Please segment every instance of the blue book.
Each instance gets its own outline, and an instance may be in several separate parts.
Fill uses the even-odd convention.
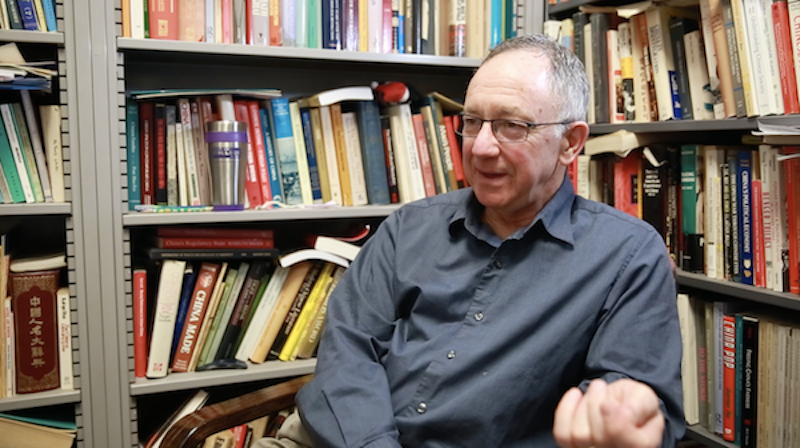
[[[740,282],[749,285],[753,285],[754,281],[754,276],[752,232],[752,199],[751,185],[752,163],[752,152],[749,150],[739,150],[736,157],[737,163],[736,177],[738,185],[736,198],[738,233],[739,265]]]
[[[264,138],[268,167],[271,193],[272,193],[272,201],[283,202],[282,181],[281,183],[280,168],[276,155],[271,122],[269,115],[266,109],[260,109],[259,112]]]
[[[386,159],[380,119],[380,114],[377,104],[373,101],[359,101],[354,103],[356,111],[365,177],[369,204],[376,205],[389,204],[390,200],[386,169]]]
[[[42,6],[45,18],[46,25],[47,31],[52,32],[57,31],[57,25],[55,11],[55,0],[42,0]]]
[[[170,367],[172,364],[173,358],[176,351],[183,328],[189,305],[191,301],[192,295],[197,274],[189,263],[187,263],[184,272],[181,294],[178,308],[174,333],[170,355]]]
[[[322,195],[319,171],[316,155],[316,149],[314,144],[313,131],[311,121],[310,110],[307,108],[300,108],[300,113],[304,139],[305,143],[308,162],[309,173],[312,191],[312,196],[314,203],[322,203]]]
[[[405,20],[404,11],[400,10],[398,14],[398,44],[397,53],[405,53]]]
[[[34,7],[32,0],[16,0],[19,8],[19,13],[22,23],[24,30],[38,31],[39,29],[38,24],[36,19],[36,15]],[[9,0],[9,3],[13,2],[15,0]]]
[[[503,39],[502,33],[503,23],[503,16],[502,12],[503,0],[487,0],[491,2],[490,7],[491,15],[489,19],[490,21],[490,49],[498,45]]]
[[[133,211],[137,205],[141,205],[140,174],[140,159],[139,136],[138,102],[130,100],[126,106],[126,126],[127,166],[128,198],[129,210]]]
[[[289,109],[289,102],[287,98],[276,98],[271,100],[272,128],[277,158],[280,168],[280,176],[282,184],[283,202],[288,205],[299,205],[303,203],[302,199],[297,160]]]
[[[342,0],[321,0],[322,5],[321,9],[322,27],[322,48],[338,50],[342,49],[341,9]]]

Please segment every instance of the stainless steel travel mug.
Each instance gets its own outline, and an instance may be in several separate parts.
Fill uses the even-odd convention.
[[[244,122],[221,120],[206,123],[205,141],[209,156],[212,180],[212,205],[236,205],[243,204],[245,197],[244,182],[248,147],[247,126]]]

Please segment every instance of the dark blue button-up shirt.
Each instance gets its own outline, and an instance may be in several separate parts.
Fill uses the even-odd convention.
[[[481,220],[483,209],[469,188],[407,204],[387,218],[362,250],[331,297],[314,380],[298,393],[297,404],[316,447],[555,447],[552,431],[555,406],[568,388],[598,377],[610,381],[625,377],[648,383],[657,393],[667,420],[663,445],[671,446],[684,434],[680,376],[681,348],[674,281],[663,240],[651,226],[605,205],[576,197],[568,179],[531,224],[502,241]]]

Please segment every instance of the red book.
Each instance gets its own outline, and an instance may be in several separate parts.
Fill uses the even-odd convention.
[[[446,130],[447,137],[450,149],[456,179],[460,187],[468,185],[464,175],[461,154],[461,148],[455,132],[456,125],[455,124],[456,117],[449,115],[444,117],[444,123]]]
[[[57,325],[56,294],[59,287],[60,269],[15,273],[9,273],[9,281],[14,323],[15,341],[16,393],[25,394],[55,389],[60,386]]]
[[[246,29],[246,33],[245,40],[246,44],[251,45],[255,45],[254,36],[254,19],[253,4],[253,0],[245,0]]]
[[[222,43],[229,44],[233,43],[233,8],[232,4],[233,0],[221,0],[222,32]]]
[[[789,245],[788,249],[789,265],[789,292],[796,294],[800,294],[800,195],[800,159],[794,158],[783,161],[785,173],[787,212],[787,218]],[[795,154],[800,153],[800,147],[790,147],[786,146],[781,152],[783,154]]]
[[[140,134],[141,138],[140,149],[141,189],[142,194],[141,203],[144,205],[150,205],[154,204],[154,175],[153,171],[154,165],[154,146],[153,142],[154,124],[154,103],[147,101],[139,102],[139,112]]]
[[[220,264],[208,263],[202,263],[194,287],[183,328],[179,339],[172,366],[172,372],[187,372],[193,352],[196,348],[196,343],[211,297],[220,268]]]
[[[736,336],[735,317],[731,315],[723,315],[722,328],[723,336],[723,407],[722,411],[723,421],[723,433],[722,435],[725,440],[733,442],[735,438],[736,419],[735,406],[736,384]]]
[[[155,247],[170,249],[241,249],[245,248],[260,249],[267,249],[274,248],[274,240],[265,238],[212,238],[190,237],[155,237],[154,240]]]
[[[383,53],[392,53],[392,0],[383,0],[382,22],[381,51]]]
[[[614,207],[635,217],[641,218],[640,208],[640,200],[639,196],[641,181],[641,158],[639,152],[632,152],[626,157],[615,161],[614,166]]]
[[[156,39],[178,40],[178,15],[177,0],[148,0],[147,8],[149,29],[149,37]]]
[[[252,142],[250,146],[255,158],[256,172],[261,191],[261,197],[263,202],[272,200],[269,174],[263,130],[261,124],[259,109],[259,102],[256,100],[251,100],[247,102]]]
[[[787,1],[774,1],[771,6],[774,28],[776,50],[781,86],[785,114],[795,114],[800,113],[800,104],[798,101],[798,96],[793,55],[788,6]]]
[[[430,154],[428,146],[423,118],[421,114],[417,113],[412,116],[412,120],[414,127],[414,132],[417,143],[417,149],[419,155],[426,195],[429,197],[437,194]]]
[[[251,209],[264,203],[261,192],[261,187],[259,183],[254,152],[249,144],[246,159],[245,184],[245,192]],[[247,100],[241,99],[234,99],[234,107],[236,120],[247,124],[248,143],[253,141],[252,125],[250,121],[248,109]]]
[[[134,337],[134,372],[136,378],[143,378],[146,376],[147,362],[147,274],[146,269],[135,269],[133,272],[133,315]]]
[[[234,448],[244,448],[247,437],[248,428],[247,424],[241,424],[231,428],[234,435]]]
[[[158,227],[155,234],[160,237],[189,237],[212,238],[253,238],[274,239],[274,231],[269,229],[244,229],[222,228],[196,227]]]
[[[269,25],[270,36],[269,46],[282,46],[282,31],[280,9],[280,1],[271,1],[269,5],[270,27]]]
[[[766,287],[766,270],[765,247],[765,242],[763,220],[763,209],[762,186],[761,180],[752,180],[751,184],[752,196],[752,209],[753,215],[752,219],[753,223],[752,230],[754,270],[754,286]]]
[[[167,175],[166,171],[167,167],[166,156],[166,105],[163,103],[155,103],[154,135],[155,155],[154,165],[155,183],[154,195],[156,204],[167,204]]]
[[[216,121],[220,119],[219,114],[214,112],[212,97],[199,97],[198,99],[200,106],[200,114],[201,120],[203,124],[203,130],[205,133],[205,123],[212,121]]]

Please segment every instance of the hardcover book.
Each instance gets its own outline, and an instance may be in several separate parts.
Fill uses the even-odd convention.
[[[58,353],[57,314],[56,294],[59,287],[60,268],[51,270],[24,272],[10,272],[9,277],[10,292],[14,314],[16,378],[16,393],[23,394],[44,391],[58,388],[60,384]]]

